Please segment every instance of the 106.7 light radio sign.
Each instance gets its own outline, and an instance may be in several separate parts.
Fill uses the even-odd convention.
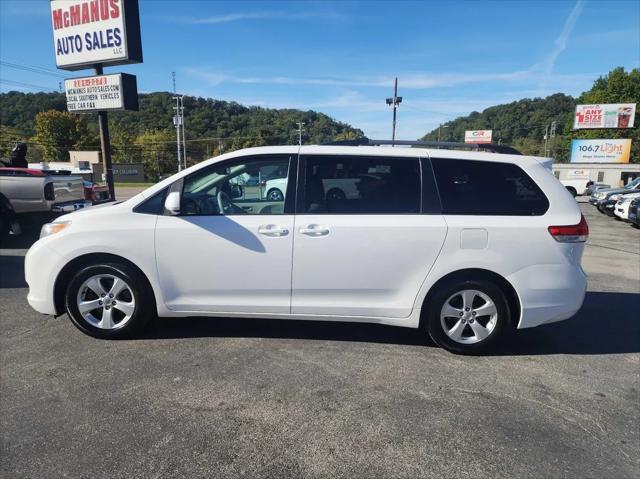
[[[79,78],[65,79],[65,88],[67,103],[68,112],[80,112],[114,110],[138,110],[138,102],[136,76],[122,73],[101,75]]]
[[[625,104],[599,104],[577,105],[574,121],[574,129],[584,129],[615,128],[620,129],[633,128],[636,106],[633,102]]]
[[[69,70],[77,70],[91,67],[97,64],[106,64],[115,65],[142,62],[142,53],[139,22],[138,0],[52,0],[50,4],[53,29],[54,49],[58,68]]]
[[[573,139],[571,146],[571,163],[629,163],[630,157],[631,139],[603,139],[589,140]]]

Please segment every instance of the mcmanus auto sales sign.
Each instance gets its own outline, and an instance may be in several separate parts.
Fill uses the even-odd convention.
[[[142,54],[139,21],[138,2],[129,0],[51,0],[51,16],[53,28],[54,48],[58,69],[76,70],[92,67],[97,64],[113,65],[142,62]]]

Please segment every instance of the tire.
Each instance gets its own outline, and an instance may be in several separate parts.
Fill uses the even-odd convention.
[[[451,352],[459,354],[481,354],[493,350],[510,325],[510,312],[507,299],[502,289],[491,281],[478,279],[447,282],[432,297],[427,308],[426,327],[428,333],[436,344]],[[462,292],[466,292],[467,301],[463,300]],[[473,306],[469,306],[469,300],[473,296],[472,302]],[[492,313],[489,315],[476,314],[483,312]],[[489,304],[487,300],[493,303],[493,307]],[[465,306],[471,308],[465,311]]]
[[[66,311],[73,324],[84,333],[100,339],[121,339],[135,336],[155,314],[154,297],[146,279],[141,273],[126,264],[118,263],[107,263],[87,266],[77,272],[70,281],[65,294]],[[87,302],[87,308],[80,310],[80,302]]]
[[[10,231],[10,221],[8,217],[4,213],[0,212],[0,246],[4,245],[8,239]]]
[[[571,187],[566,187],[566,188],[569,192],[574,198],[577,196],[577,192],[575,188]]]
[[[271,188],[267,193],[267,200],[272,201],[276,201],[281,202],[279,201],[284,201],[284,196],[282,192],[278,189],[276,188]]]
[[[330,200],[337,201],[346,199],[346,195],[345,194],[341,189],[337,188],[332,188],[327,192],[326,196],[326,200],[328,201]]]

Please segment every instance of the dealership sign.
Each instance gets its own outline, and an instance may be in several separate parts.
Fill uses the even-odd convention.
[[[492,143],[492,130],[466,130],[465,134],[464,143]]]
[[[67,103],[68,112],[81,112],[115,110],[138,110],[138,102],[136,76],[127,74],[111,74],[69,79],[65,80],[65,88]]]
[[[571,146],[571,163],[629,163],[631,146],[631,139],[615,139],[579,140],[573,139]]]
[[[76,70],[93,67],[97,64],[114,65],[142,62],[142,56],[138,4],[137,0],[52,0],[50,4],[55,56],[58,68],[69,70]]]
[[[574,120],[574,129],[614,128],[633,128],[636,107],[636,103],[627,103],[625,104],[601,104],[577,105]]]

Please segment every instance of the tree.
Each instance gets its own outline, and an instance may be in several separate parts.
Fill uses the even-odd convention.
[[[42,152],[44,161],[69,161],[69,149],[81,149],[96,141],[89,132],[84,121],[71,113],[54,110],[47,111],[38,113],[35,118],[35,128],[36,134],[33,140],[36,145]]]
[[[175,173],[177,170],[177,165],[176,140],[173,132],[166,130],[149,130],[140,135],[135,139],[134,143],[138,151],[137,155],[143,163],[145,171],[152,179],[156,179],[168,173]]]
[[[116,124],[110,130],[110,134],[112,153],[112,159],[114,163],[132,163],[141,161],[139,150],[135,144],[137,136],[134,130],[124,128]]]

